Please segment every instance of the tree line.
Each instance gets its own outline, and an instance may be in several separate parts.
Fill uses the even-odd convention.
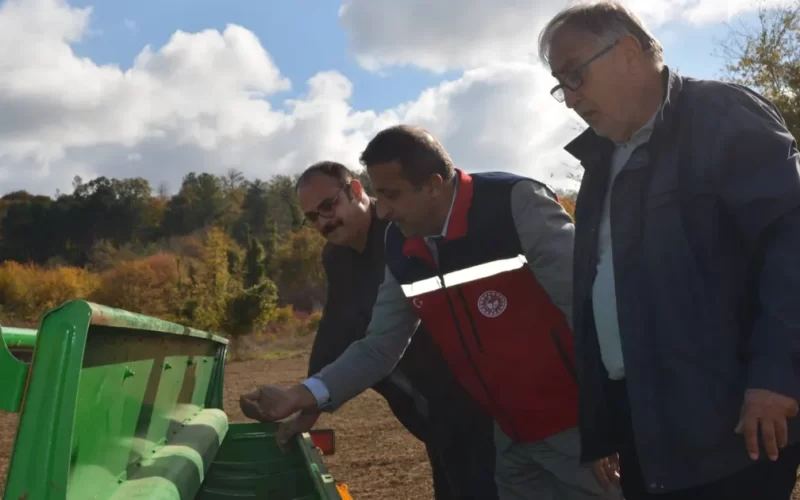
[[[244,334],[267,328],[287,308],[312,313],[324,304],[325,280],[320,257],[325,240],[311,227],[305,224],[295,194],[296,176],[275,176],[268,181],[245,179],[241,172],[233,170],[220,177],[207,173],[187,173],[176,195],[170,196],[154,190],[145,178],[120,179],[101,177],[87,182],[75,177],[72,193],[49,197],[18,191],[0,197],[0,313],[4,322],[35,322],[43,311],[69,299],[80,297],[116,307],[231,335]],[[357,174],[369,192],[371,183],[363,171]]]
[[[101,177],[85,182],[75,177],[72,193],[48,197],[17,190],[0,197],[0,323],[34,323],[44,310],[76,296],[108,305],[232,335],[262,329],[294,310],[312,312],[324,303],[325,286],[320,257],[324,239],[312,228],[305,225],[294,193],[295,177],[276,176],[267,181],[245,179],[241,173],[233,169],[221,177],[206,173],[188,173],[173,197],[153,188],[144,178],[120,179]]]

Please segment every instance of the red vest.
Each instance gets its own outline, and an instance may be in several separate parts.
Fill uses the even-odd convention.
[[[393,224],[387,231],[386,257],[388,265],[426,329],[439,346],[456,377],[469,392],[496,420],[505,433],[514,440],[525,442],[536,441],[577,425],[577,399],[572,334],[562,312],[551,300],[527,265],[510,212],[510,192],[514,183],[523,178],[507,174],[478,174],[471,176],[459,171],[460,183],[446,237],[437,244],[439,260],[438,266],[423,239],[406,240]]]

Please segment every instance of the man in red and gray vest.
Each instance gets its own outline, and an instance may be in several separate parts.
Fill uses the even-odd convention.
[[[619,498],[614,471],[602,469],[603,462],[581,464],[577,423],[577,395],[570,324],[571,312],[573,223],[551,190],[534,180],[506,173],[468,174],[456,168],[440,143],[422,128],[396,125],[379,133],[361,154],[376,195],[378,217],[391,221],[386,232],[386,271],[365,338],[353,344],[335,361],[296,387],[284,389],[266,385],[240,399],[246,415],[261,420],[279,420],[305,408],[333,411],[390,373],[401,357],[420,319],[441,350],[457,379],[495,420],[496,480],[500,499],[582,499]]]
[[[384,239],[388,222],[377,217],[374,199],[368,195],[366,188],[348,168],[338,162],[322,161],[308,167],[297,180],[296,192],[307,223],[314,226],[327,241],[321,255],[327,284],[327,298],[308,361],[308,376],[312,376],[339,357],[349,345],[365,336],[386,265]],[[439,347],[419,328],[406,349],[403,357],[388,377],[372,386],[385,400],[394,415],[405,428],[425,445],[430,463],[434,500],[497,500],[494,473],[492,419],[469,395],[457,381],[443,358]],[[311,430],[321,411],[312,408],[279,425],[277,434],[280,445],[285,446],[293,435]],[[377,435],[374,441],[377,446],[383,445]]]

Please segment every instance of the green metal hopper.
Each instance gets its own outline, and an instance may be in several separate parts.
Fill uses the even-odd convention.
[[[21,412],[3,498],[7,500],[176,500],[199,499],[322,500],[350,498],[338,490],[309,434],[299,435],[291,452],[285,454],[277,447],[274,424],[230,423],[222,407],[227,340],[217,335],[77,299],[45,313],[37,330],[0,328],[0,410]]]

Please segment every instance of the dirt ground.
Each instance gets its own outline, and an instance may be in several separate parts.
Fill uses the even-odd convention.
[[[405,431],[393,417],[384,401],[371,390],[342,407],[336,414],[322,416],[316,426],[333,428],[336,432],[337,454],[325,458],[331,473],[337,480],[347,483],[354,500],[397,498],[421,500],[433,499],[430,481],[430,471],[423,448],[418,441]],[[294,358],[229,363],[225,379],[226,390],[225,407],[232,421],[246,421],[238,407],[238,394],[252,390],[257,384],[268,383],[289,385],[301,380],[305,374],[307,357],[300,354]],[[17,416],[0,412],[0,495],[4,488],[7,464],[17,423]],[[793,500],[800,500],[800,486],[793,496]]]

